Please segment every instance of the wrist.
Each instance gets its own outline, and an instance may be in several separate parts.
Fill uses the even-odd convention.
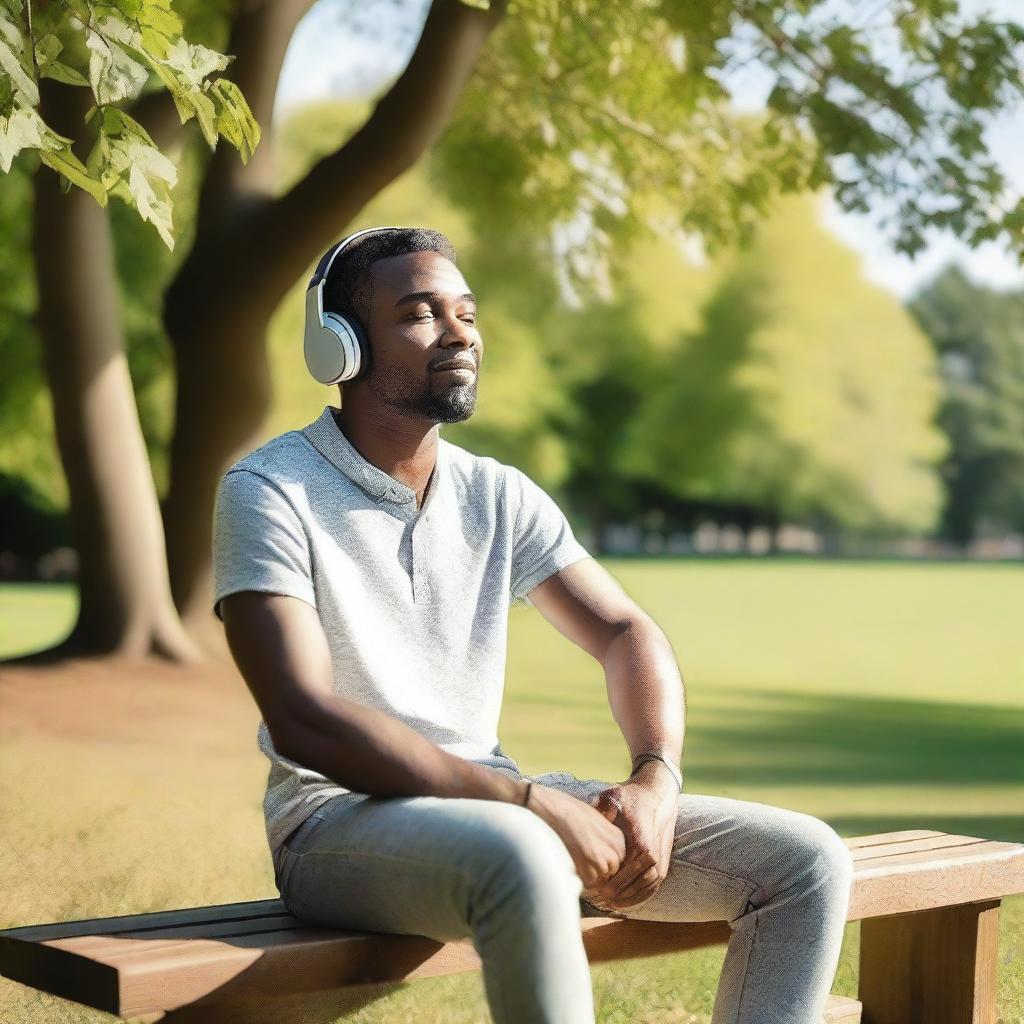
[[[515,780],[516,786],[512,801],[532,811],[536,811],[536,802],[537,786],[529,780],[521,779]]]
[[[549,819],[546,815],[546,808],[544,796],[546,792],[545,787],[534,782],[529,784],[525,779],[519,792],[519,803],[541,819],[550,823]]]
[[[677,791],[681,793],[683,788],[682,769],[677,760],[670,760],[669,756],[657,750],[651,750],[636,755],[633,759],[631,775],[635,773],[642,764],[652,760],[658,760],[671,775],[676,783]]]
[[[677,796],[680,791],[676,778],[664,763],[656,759],[652,759],[641,764],[630,776],[629,782],[640,785],[660,795],[666,795]]]

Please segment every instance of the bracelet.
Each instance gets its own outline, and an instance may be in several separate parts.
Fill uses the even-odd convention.
[[[655,751],[649,751],[636,756],[633,762],[633,766],[630,777],[634,775],[639,767],[644,763],[651,760],[658,760],[664,764],[672,774],[681,792],[683,788],[683,784],[682,773],[679,767],[672,763],[659,752]]]
[[[525,808],[528,804],[529,797],[531,792],[532,785],[532,781],[528,781],[526,790],[524,798],[522,804]]]

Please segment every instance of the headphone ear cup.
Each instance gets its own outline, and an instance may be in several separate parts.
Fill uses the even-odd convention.
[[[307,368],[312,376],[322,384],[341,384],[365,377],[370,368],[371,352],[367,334],[355,316],[323,311],[323,292],[326,278],[334,260],[355,238],[381,231],[402,230],[394,226],[383,226],[354,232],[328,250],[321,258],[307,287],[305,301],[304,351]]]
[[[360,343],[355,330],[344,316],[331,313],[324,314],[322,324],[312,308],[316,301],[316,289],[310,289],[307,298],[307,323],[304,336],[304,352],[307,368],[314,379],[323,384],[331,385],[348,381],[358,374],[362,364]]]
[[[367,336],[361,324],[355,317],[327,311],[323,316],[324,329],[335,336],[340,344],[343,361],[343,368],[334,383],[349,383],[366,376],[369,364],[369,346]]]

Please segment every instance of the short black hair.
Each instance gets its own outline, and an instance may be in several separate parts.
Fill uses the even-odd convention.
[[[373,263],[379,260],[420,251],[433,251],[457,264],[456,251],[447,237],[438,231],[421,228],[395,228],[370,233],[351,242],[332,264],[324,284],[323,299],[324,311],[353,315],[366,327],[372,300],[372,277],[369,271]]]

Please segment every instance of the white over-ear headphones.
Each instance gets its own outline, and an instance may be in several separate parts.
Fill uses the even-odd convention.
[[[323,291],[325,282],[334,259],[355,239],[369,233],[399,229],[392,226],[362,229],[349,235],[326,252],[320,261],[307,287],[305,302],[304,352],[307,367],[314,378],[321,383],[329,385],[348,382],[357,378],[369,366],[370,352],[366,329],[355,316],[323,311]]]

